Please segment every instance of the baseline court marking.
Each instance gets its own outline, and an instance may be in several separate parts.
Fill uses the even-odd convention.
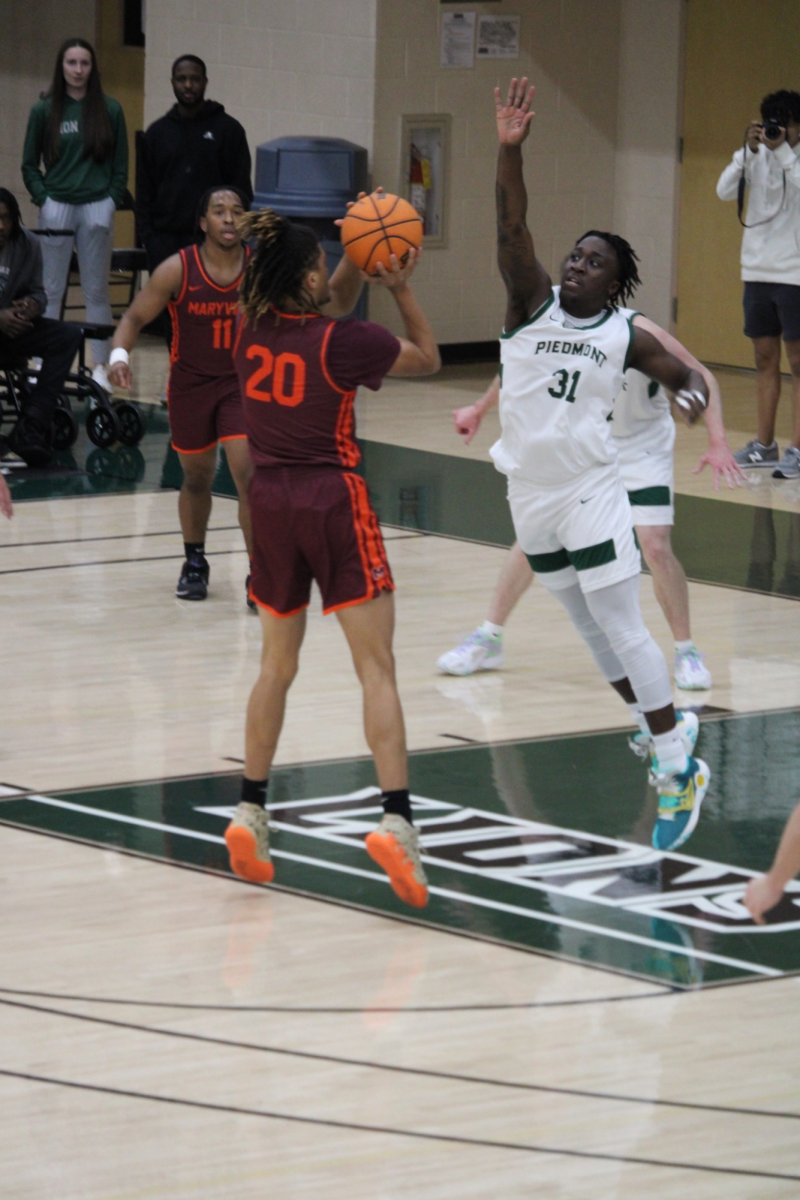
[[[470,906],[491,909],[538,922],[562,926],[687,957],[712,962],[769,977],[781,977],[785,972],[771,967],[639,935],[622,930],[578,920],[551,912],[546,913],[459,891],[433,886],[429,889],[432,894]],[[115,822],[142,827],[211,843],[224,844],[224,837],[41,795],[24,795],[26,801],[85,814]],[[386,875],[320,858],[272,849],[272,857],[285,859],[322,869],[365,878],[389,887]],[[353,801],[372,798],[380,794],[377,788],[366,788],[346,795],[288,802],[270,806],[270,811],[315,806],[348,805],[348,821]],[[472,812],[447,803],[414,796],[414,807]],[[323,840],[336,841],[349,846],[355,844],[351,840],[319,830],[306,832]],[[197,807],[199,811],[229,819],[234,807]],[[300,832],[296,825],[285,822],[275,822],[274,827]],[[607,839],[596,839],[610,845],[630,845],[626,843],[614,843]],[[563,835],[569,831],[539,826]],[[687,861],[710,866],[720,866],[699,860]],[[442,865],[452,868],[453,864],[443,859]],[[500,814],[486,814],[494,821]],[[378,808],[356,811],[378,812]],[[365,827],[358,825],[362,837]],[[637,852],[647,849],[636,845]],[[438,864],[439,860],[422,856]],[[533,822],[519,822],[529,826]],[[517,818],[503,819],[515,822]]]

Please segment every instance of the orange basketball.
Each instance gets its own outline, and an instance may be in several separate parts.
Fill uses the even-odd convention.
[[[376,265],[381,262],[388,270],[390,254],[395,254],[401,265],[407,261],[409,248],[419,249],[424,235],[422,221],[413,206],[404,199],[390,194],[374,193],[355,203],[348,211],[341,226],[341,242],[349,258],[361,269],[370,274],[376,274]]]

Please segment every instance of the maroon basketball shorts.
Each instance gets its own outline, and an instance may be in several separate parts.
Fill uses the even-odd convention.
[[[181,454],[201,453],[215,447],[218,441],[247,438],[238,378],[230,375],[215,377],[195,375],[173,369],[169,379],[167,394],[172,447]]]
[[[293,615],[308,605],[313,579],[321,590],[324,614],[376,598],[382,590],[395,590],[376,514],[372,510],[365,481],[358,475],[332,467],[300,467],[256,468],[249,492],[254,546],[250,591],[253,601],[279,618]]]

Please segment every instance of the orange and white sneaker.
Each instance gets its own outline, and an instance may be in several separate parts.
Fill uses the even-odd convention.
[[[367,835],[365,842],[367,853],[387,873],[393,890],[399,898],[409,905],[420,908],[426,906],[428,901],[427,879],[420,858],[418,830],[403,817],[395,813],[386,813],[377,829]]]
[[[270,883],[274,877],[274,867],[270,859],[268,818],[266,811],[258,805],[242,801],[237,807],[235,814],[224,835],[228,849],[231,869],[238,876],[254,883]]]

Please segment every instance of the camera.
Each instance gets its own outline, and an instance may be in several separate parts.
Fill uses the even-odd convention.
[[[781,136],[784,127],[782,122],[779,122],[778,118],[774,116],[770,116],[764,120],[763,127],[763,131],[765,138],[771,141],[777,140]]]

